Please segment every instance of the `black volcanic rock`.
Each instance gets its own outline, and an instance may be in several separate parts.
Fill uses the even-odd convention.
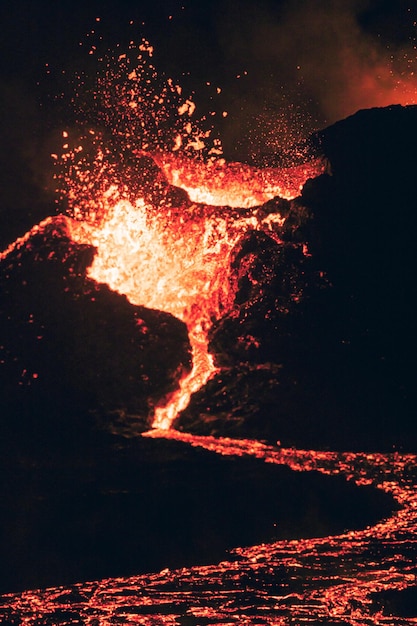
[[[316,472],[300,473],[284,467],[249,458],[226,457],[177,442],[136,437],[131,439],[120,438],[100,433],[89,447],[76,450],[73,456],[34,456],[12,465],[1,460],[0,505],[1,535],[0,593],[64,584],[113,576],[122,576],[220,561],[225,558],[234,559],[226,550],[263,541],[335,534],[348,528],[363,528],[390,514],[397,506],[391,496],[369,486],[358,487],[340,477],[324,476]]]
[[[185,325],[169,314],[131,305],[125,297],[86,277],[86,269],[93,259],[94,251],[91,247],[75,245],[66,236],[61,223],[55,222],[33,235],[24,245],[11,251],[0,264],[0,391],[2,429],[25,439],[34,433],[56,431],[64,438],[66,430],[76,430],[89,422],[87,416],[93,412],[104,420],[131,415],[140,430],[149,426],[154,404],[175,389],[182,372],[190,367],[190,349]]]
[[[384,591],[373,593],[371,596],[376,613],[377,610],[382,611],[382,614],[386,616],[392,616],[408,618],[417,618],[417,587],[414,585],[401,590],[388,589]]]
[[[202,390],[179,419],[179,427],[197,432],[255,436],[281,440],[283,444],[360,449],[417,449],[417,369],[415,356],[417,341],[414,301],[416,268],[415,239],[417,228],[417,188],[415,175],[417,135],[417,107],[392,107],[362,111],[317,134],[312,140],[329,162],[329,173],[307,182],[301,197],[291,203],[291,212],[302,217],[290,239],[281,236],[281,242],[272,241],[265,235],[252,235],[236,249],[232,278],[237,288],[234,308],[214,325],[211,335],[211,347],[218,363],[241,370],[238,376],[230,375],[228,386],[229,407],[218,400],[224,383],[221,374],[209,383],[214,402],[210,402],[208,390]],[[257,410],[250,415],[242,406],[253,403],[257,397],[259,401]],[[208,417],[199,421],[194,417],[200,411]],[[276,374],[272,378],[268,363],[274,364]],[[301,254],[303,242],[308,253]]]
[[[259,364],[279,362],[294,358],[294,354],[300,350],[298,332],[295,322],[300,299],[305,296],[309,281],[317,285],[318,281],[310,269],[311,264],[303,253],[302,245],[291,242],[277,242],[268,234],[257,231],[249,231],[236,246],[231,261],[231,274],[232,290],[235,295],[233,308],[210,328],[210,350],[215,356],[217,365],[226,366],[238,363]]]

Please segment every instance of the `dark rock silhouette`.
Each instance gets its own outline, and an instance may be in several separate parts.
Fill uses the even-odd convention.
[[[174,389],[182,373],[190,367],[190,349],[185,326],[170,315],[131,305],[126,298],[85,277],[95,250],[69,241],[63,217],[34,232],[24,245],[15,247],[0,263],[0,364],[2,561],[0,588],[7,591],[221,560],[230,547],[274,539],[335,533],[371,524],[396,508],[392,498],[381,492],[312,473],[304,475],[249,459],[224,458],[177,443],[120,437],[124,429],[137,433],[149,427],[154,405]],[[382,112],[363,112],[313,138],[328,158],[333,172],[307,184],[302,197],[290,203],[277,199],[259,210],[286,214],[288,220],[277,238],[261,232],[248,233],[234,250],[231,278],[236,298],[233,305],[210,331],[210,346],[222,371],[193,397],[189,408],[181,415],[178,426],[196,432],[279,439],[285,444],[313,447],[368,447],[415,446],[413,367],[414,324],[409,295],[413,285],[413,255],[409,247],[414,233],[412,166],[398,165],[399,146],[379,147],[374,160],[372,116],[383,126],[392,125],[390,140],[413,141],[409,127],[417,111],[393,108]],[[397,206],[398,223],[391,229],[396,188],[402,174],[407,179]],[[162,181],[155,193],[183,203],[186,199]],[[389,158],[397,163],[396,171],[384,163]]]
[[[372,487],[357,487],[340,477],[323,476],[316,472],[302,473],[254,459],[224,457],[177,442],[142,438],[127,439],[98,433],[90,446],[78,446],[71,455],[55,448],[42,456],[32,456],[11,465],[0,458],[2,477],[0,488],[1,537],[0,592],[4,592],[155,571],[162,569],[217,562],[225,558],[235,558],[226,552],[229,548],[282,538],[319,536],[341,532],[347,527],[362,528],[391,513],[397,507],[392,497]]]
[[[130,415],[140,432],[151,424],[153,406],[176,387],[183,372],[190,367],[190,349],[185,325],[169,314],[131,305],[126,298],[86,277],[86,269],[94,256],[94,249],[72,243],[65,234],[62,223],[55,221],[40,232],[34,233],[24,245],[11,251],[0,265],[0,393],[2,428],[21,441],[43,433],[48,443],[53,433],[65,439],[65,433],[85,429],[98,419],[108,426],[114,421],[128,421]]]
[[[239,247],[235,255],[232,279],[238,286],[233,310],[215,324],[211,334],[211,347],[218,362],[233,369],[219,375],[197,394],[178,422],[179,427],[201,433],[222,433],[278,439],[288,445],[366,449],[417,449],[416,325],[413,305],[416,273],[415,236],[417,223],[415,169],[415,147],[417,143],[417,107],[392,107],[362,111],[315,135],[311,141],[316,151],[319,147],[329,163],[329,173],[307,183],[301,197],[291,203],[291,213],[301,216],[290,236],[284,232],[280,245],[265,235],[251,234]],[[307,246],[308,256],[301,254],[303,242]],[[255,412],[246,409],[255,405]]]

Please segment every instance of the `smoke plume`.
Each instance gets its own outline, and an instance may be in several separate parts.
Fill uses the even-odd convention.
[[[244,101],[240,118],[236,106],[234,112],[239,120],[232,141],[246,128],[247,138],[259,137],[259,130],[270,148],[276,148],[281,142],[296,141],[313,130],[332,123],[353,113],[360,109],[395,104],[413,104],[417,102],[417,73],[413,72],[416,61],[416,46],[414,37],[417,11],[406,7],[402,2],[396,3],[396,12],[392,15],[383,8],[381,1],[345,0],[291,0],[277,8],[265,2],[241,7],[240,28],[230,29],[232,4],[236,10],[236,3],[229,3],[220,31],[226,57],[233,68],[238,59],[246,59],[246,87],[239,86],[239,95]]]

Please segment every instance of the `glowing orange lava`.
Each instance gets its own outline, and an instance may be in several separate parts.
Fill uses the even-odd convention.
[[[175,153],[153,153],[153,158],[162,169],[168,180],[171,184],[182,188],[187,191],[192,201],[218,206],[225,206],[251,208],[264,203],[278,196],[289,200],[299,196],[304,184],[308,178],[313,178],[324,172],[324,162],[320,159],[316,159],[298,166],[284,168],[272,167],[263,169],[236,162],[227,162],[223,159],[211,160],[207,162],[178,157]]]
[[[62,195],[69,207],[68,216],[59,218],[69,236],[76,242],[94,246],[97,251],[88,273],[89,277],[126,296],[134,304],[167,312],[182,320],[188,328],[193,360],[192,371],[180,381],[180,389],[164,400],[167,405],[155,407],[154,427],[169,428],[178,413],[187,405],[191,395],[203,385],[216,370],[208,348],[207,331],[215,319],[230,306],[233,296],[228,274],[231,251],[244,233],[251,229],[275,230],[277,239],[285,219],[277,211],[268,215],[256,208],[277,196],[288,199],[298,196],[306,180],[323,173],[324,163],[318,159],[290,168],[255,168],[239,163],[228,163],[223,159],[220,139],[210,139],[210,130],[202,130],[203,121],[192,119],[196,108],[191,98],[182,96],[182,89],[169,78],[158,92],[156,71],[151,62],[152,48],[145,41],[136,49],[132,43],[127,54],[120,54],[115,72],[107,67],[95,97],[104,106],[98,117],[107,124],[115,124],[112,138],[105,141],[102,133],[91,128],[81,137],[66,130],[62,132],[62,153],[51,155],[62,170],[57,176]],[[169,184],[182,189],[189,195],[175,194]],[[24,244],[33,230],[11,246]]]
[[[5,616],[18,615],[29,626],[38,624],[40,616],[54,616],[57,609],[69,612],[80,623],[94,615],[94,622],[103,626],[115,622],[142,624],[177,624],[183,621],[250,625],[260,623],[270,626],[289,626],[297,624],[339,624],[385,626],[393,624],[408,626],[417,622],[417,617],[404,618],[386,614],[372,602],[372,594],[391,589],[400,591],[416,584],[415,554],[417,519],[417,494],[414,481],[416,456],[396,453],[358,453],[288,449],[264,444],[258,441],[196,436],[180,432],[152,430],[147,436],[174,439],[224,455],[255,457],[267,463],[284,464],[296,471],[316,471],[331,475],[342,475],[360,485],[371,484],[393,495],[402,508],[375,525],[354,531],[348,530],[339,535],[285,540],[234,549],[233,556],[218,563],[171,570],[167,568],[157,573],[104,580],[3,596],[0,608]]]
[[[168,312],[185,322],[188,328],[193,357],[193,368],[189,375],[182,379],[179,390],[171,396],[168,406],[156,406],[154,427],[169,428],[179,411],[185,408],[192,393],[201,387],[216,370],[207,348],[207,331],[213,321],[228,305],[231,297],[228,277],[230,253],[242,234],[249,229],[270,230],[274,223],[282,227],[284,219],[278,214],[259,217],[256,210],[240,214],[235,211],[191,203],[185,207],[166,206],[163,202],[156,207],[139,198],[133,203],[121,195],[114,185],[101,197],[100,220],[94,211],[92,220],[85,215],[83,220],[68,220],[69,234],[75,242],[96,246],[97,252],[88,275],[95,280],[108,284],[110,288],[127,296],[132,303]],[[213,181],[212,196],[224,208],[237,202],[236,190],[248,188],[248,168],[235,165],[230,169],[223,161],[216,168],[217,172],[224,172],[219,189],[217,179]],[[288,196],[301,187],[307,176],[320,173],[323,165],[317,162],[303,168],[294,168],[294,180],[287,169],[281,173],[275,168],[272,173],[279,191]],[[203,176],[208,179],[213,164],[205,167],[190,160],[186,169],[177,171],[176,182],[187,189],[188,182],[194,180],[196,190]],[[251,204],[259,204],[260,194],[249,199]],[[193,178],[193,164],[196,170]],[[183,185],[182,174],[186,177]]]
[[[216,370],[207,347],[207,332],[213,321],[230,305],[233,298],[228,278],[230,253],[239,239],[250,229],[279,230],[285,219],[277,212],[266,215],[255,208],[276,196],[288,199],[298,196],[307,179],[322,173],[325,164],[318,160],[290,168],[255,168],[239,163],[227,163],[222,157],[222,144],[211,123],[217,113],[213,111],[197,119],[192,95],[186,95],[173,78],[161,79],[153,63],[153,47],[144,39],[138,44],[131,41],[126,51],[100,60],[103,65],[93,92],[94,119],[102,128],[88,127],[79,133],[67,130],[62,131],[62,148],[51,155],[59,168],[57,188],[68,207],[67,231],[75,242],[95,246],[97,252],[88,273],[91,278],[126,296],[132,303],[168,312],[182,320],[188,327],[193,359],[192,371],[180,381],[180,389],[170,396],[168,406],[156,406],[154,425],[159,428],[169,428],[178,412],[186,406],[191,394],[201,387]],[[170,193],[169,184],[184,190],[189,195]]]
[[[220,304],[227,298],[227,275],[229,254],[239,235],[238,231],[228,228],[227,219],[219,216],[190,211],[188,214],[164,207],[157,212],[140,198],[133,204],[129,200],[117,198],[117,190],[111,189],[107,195],[106,211],[99,223],[71,221],[70,226],[71,237],[78,242],[94,245],[98,250],[88,275],[99,282],[105,282],[114,290],[126,295],[131,302],[171,313],[185,322],[188,326],[193,358],[193,370],[181,382],[181,388],[171,397],[168,407],[156,407],[154,424],[161,428],[168,428],[179,410],[185,407],[191,394],[204,384],[215,369],[207,348],[206,332],[211,321],[218,313]]]

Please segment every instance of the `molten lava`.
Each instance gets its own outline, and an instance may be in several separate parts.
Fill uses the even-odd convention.
[[[62,131],[62,149],[51,155],[59,168],[57,188],[68,207],[68,216],[58,218],[74,241],[94,246],[97,252],[89,272],[91,278],[126,296],[132,303],[168,312],[182,320],[188,327],[193,359],[192,371],[181,381],[179,390],[172,395],[167,406],[156,406],[154,425],[160,428],[169,428],[178,412],[186,406],[191,394],[201,387],[216,370],[208,350],[207,332],[213,321],[232,304],[233,296],[228,278],[230,254],[239,239],[250,229],[261,229],[274,233],[279,240],[279,230],[285,220],[279,213],[266,214],[256,208],[277,196],[288,199],[298,196],[306,180],[323,172],[324,164],[319,159],[289,168],[255,168],[239,163],[228,163],[223,159],[221,142],[208,123],[216,113],[196,119],[193,98],[182,94],[182,88],[169,78],[161,81],[152,61],[153,47],[144,39],[138,45],[131,41],[125,53],[100,59],[105,65],[97,75],[97,83],[90,99],[96,109],[86,113],[84,131]],[[13,245],[24,245],[28,234]],[[183,189],[189,196],[177,192],[174,187]]]
[[[180,388],[170,399],[169,405],[156,407],[154,427],[169,428],[176,416],[188,403],[191,394],[200,388],[216,370],[207,348],[207,332],[212,322],[232,302],[228,277],[230,253],[241,236],[249,229],[271,230],[273,224],[282,225],[284,219],[278,214],[259,217],[256,210],[239,213],[230,209],[194,204],[176,207],[164,205],[153,206],[140,197],[133,203],[121,195],[114,185],[101,198],[100,219],[94,211],[92,219],[68,220],[69,234],[75,242],[96,246],[97,253],[88,275],[98,282],[106,283],[115,291],[125,294],[132,303],[168,312],[185,322],[188,328],[193,357],[193,367],[191,373],[181,381]],[[237,190],[249,189],[248,173],[250,168],[234,164],[230,168],[223,160],[215,166],[210,163],[206,167],[194,160],[187,163],[182,159],[182,166],[176,170],[175,182],[188,190],[190,184],[203,196],[210,185],[208,196],[224,207],[236,204],[238,198],[245,205],[258,204],[259,200],[273,195],[272,186],[268,184],[256,194],[245,198],[237,196]],[[276,189],[289,198],[301,187],[307,177],[321,173],[323,164],[315,162],[302,168],[296,166],[291,179],[290,170],[265,170],[264,176],[275,181]],[[214,166],[220,176],[209,181],[209,175]],[[257,170],[260,183],[262,170]]]
[[[325,164],[318,160],[290,168],[261,169],[238,163],[227,163],[223,158],[220,138],[210,136],[213,128],[207,128],[207,117],[193,118],[196,107],[191,96],[183,96],[181,87],[169,78],[161,83],[152,61],[153,48],[145,39],[138,46],[132,41],[127,51],[116,58],[100,59],[106,64],[98,78],[92,101],[97,108],[93,113],[94,120],[106,129],[88,127],[80,134],[66,130],[62,131],[62,150],[52,155],[60,170],[57,175],[59,191],[68,208],[68,217],[57,218],[75,242],[94,246],[97,251],[88,276],[126,296],[134,304],[167,312],[181,319],[188,327],[193,359],[192,371],[180,382],[180,389],[155,410],[154,427],[169,428],[178,412],[185,408],[192,393],[201,387],[216,370],[207,346],[207,332],[213,321],[232,304],[233,296],[228,278],[230,254],[239,239],[250,229],[261,229],[274,233],[279,240],[279,229],[285,220],[279,213],[266,213],[255,208],[276,196],[288,199],[296,197],[307,179],[322,173]],[[14,245],[25,245],[27,235]],[[180,193],[174,187],[180,188],[189,194]]]
[[[226,558],[217,564],[203,565],[127,577],[109,578],[98,581],[5,595],[0,602],[0,615],[10,623],[24,623],[30,626],[54,622],[46,620],[66,618],[74,623],[91,623],[91,614],[97,624],[121,623],[150,624],[206,623],[217,624],[264,624],[270,626],[288,626],[292,624],[334,624],[358,626],[368,625],[379,626],[416,624],[416,617],[402,618],[394,614],[385,615],[374,601],[374,594],[389,589],[402,590],[416,585],[416,562],[417,494],[415,486],[416,456],[396,453],[338,453],[330,451],[299,450],[266,445],[258,441],[196,436],[172,431],[151,431],[147,436],[171,438],[226,456],[257,458],[267,463],[283,464],[296,471],[315,471],[334,476],[342,475],[360,485],[373,485],[394,496],[401,508],[385,519],[361,530],[348,530],[338,535],[284,540],[233,549],[232,558]]]
[[[250,208],[260,205],[277,196],[290,200],[299,195],[307,179],[315,177],[324,171],[324,164],[322,160],[315,159],[301,165],[285,168],[272,167],[263,169],[254,167],[241,163],[227,162],[223,159],[211,160],[207,162],[192,160],[169,153],[154,153],[153,157],[156,163],[160,166],[170,183],[187,191],[192,201],[218,206],[225,206]]]
[[[99,224],[95,223],[73,221],[69,222],[70,233],[75,242],[93,244],[98,250],[89,272],[90,277],[99,282],[105,282],[114,290],[126,295],[131,302],[171,313],[185,322],[188,327],[193,356],[193,368],[190,374],[181,381],[181,389],[172,396],[168,407],[157,407],[155,413],[155,424],[160,428],[169,428],[178,411],[185,407],[191,394],[204,384],[215,369],[207,348],[206,332],[212,319],[219,313],[219,307],[226,305],[228,260],[230,252],[239,236],[239,231],[228,226],[228,218],[207,214],[184,213],[174,209],[167,209],[157,212],[140,198],[133,204],[125,199],[117,199],[117,193],[115,189],[109,191],[107,210]]]

